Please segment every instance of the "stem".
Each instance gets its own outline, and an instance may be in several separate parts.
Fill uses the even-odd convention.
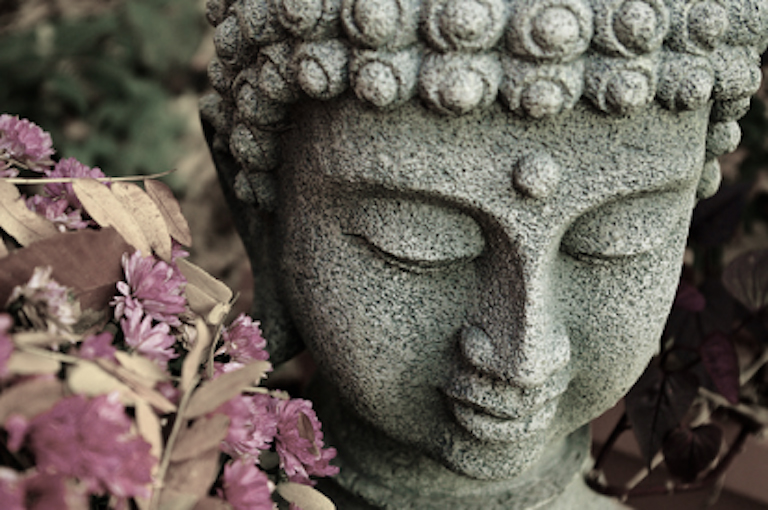
[[[623,432],[631,428],[628,419],[627,413],[624,412],[614,427],[608,438],[601,448],[594,465],[593,469],[600,469],[605,461],[613,446]]]
[[[740,377],[740,386],[743,386],[753,378],[760,369],[764,365],[768,362],[768,349],[765,349],[760,357],[752,364],[744,370]]]
[[[12,184],[37,184],[60,183],[71,183],[83,178],[81,177],[77,177],[73,178],[3,178],[1,179]],[[96,178],[94,179],[100,182],[131,182],[142,181],[148,179],[155,179],[169,175],[177,170],[173,169],[167,171],[149,175],[139,176],[112,177]]]
[[[163,482],[169,466],[173,448],[180,432],[182,424],[186,421],[183,417],[190,399],[200,380],[199,376],[195,376],[190,386],[183,395],[178,408],[172,429],[165,447],[160,465],[157,474],[157,476],[150,503],[149,510],[157,510],[159,503],[160,493],[163,486]]]

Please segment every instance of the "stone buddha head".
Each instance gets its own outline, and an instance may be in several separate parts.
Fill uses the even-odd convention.
[[[768,2],[754,0],[208,0],[208,17],[216,27],[217,56],[209,68],[215,93],[202,100],[202,113],[220,177],[252,261],[255,281],[254,317],[260,318],[275,362],[281,362],[307,346],[319,366],[321,415],[339,452],[341,486],[376,507],[430,507],[416,501],[421,490],[446,498],[519,492],[537,478],[535,505],[563,489],[542,474],[567,464],[566,483],[584,460],[586,444],[579,429],[623,397],[653,356],[676,288],[691,213],[696,200],[714,193],[719,183],[718,156],[734,149],[741,135],[736,120],[745,113],[760,81],[759,53],[768,39]],[[497,507],[485,502],[477,508],[529,508],[498,495]]]

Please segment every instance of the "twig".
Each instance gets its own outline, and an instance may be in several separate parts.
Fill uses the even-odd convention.
[[[601,448],[594,465],[594,469],[600,469],[605,461],[613,446],[623,432],[630,429],[631,427],[629,423],[627,413],[624,412],[614,427],[608,438]]]
[[[760,369],[764,365],[768,362],[768,349],[765,349],[761,356],[753,363],[743,371],[740,377],[740,386],[743,386],[753,378]]]
[[[83,177],[67,178],[0,178],[12,184],[25,184],[29,185],[38,184],[61,183],[71,183],[83,179]],[[117,177],[113,177],[93,178],[100,182],[131,182],[140,181],[148,179],[157,179],[171,174],[177,170],[175,169],[170,170],[154,174],[144,175]]]

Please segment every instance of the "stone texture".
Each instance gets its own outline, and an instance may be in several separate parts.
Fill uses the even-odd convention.
[[[279,363],[307,346],[321,372],[313,389],[328,441],[339,449],[340,476],[319,486],[343,509],[600,509],[620,506],[587,490],[580,475],[589,463],[587,423],[617,401],[636,380],[655,351],[676,287],[690,215],[696,200],[714,194],[720,179],[716,156],[734,149],[741,134],[735,120],[746,112],[749,96],[759,84],[759,54],[768,40],[767,0],[668,2],[657,0],[322,0],[208,0],[209,18],[217,27],[217,58],[209,69],[217,94],[202,101],[202,114],[220,178],[252,260],[255,285],[254,315],[261,320],[273,359]]]

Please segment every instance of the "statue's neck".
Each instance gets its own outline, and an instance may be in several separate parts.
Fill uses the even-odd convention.
[[[335,501],[339,510],[405,509],[434,510],[449,508],[459,510],[516,510],[586,508],[615,508],[612,502],[604,501],[587,490],[581,478],[585,464],[589,459],[589,430],[586,426],[549,446],[539,462],[520,476],[510,480],[488,481],[478,480],[452,471],[412,448],[394,441],[340,408],[337,398],[322,398],[329,394],[316,387],[315,403],[319,414],[323,421],[326,443],[337,448],[338,454],[335,462],[341,469],[340,474],[330,480],[323,480],[318,487]],[[570,503],[577,492],[581,501]],[[563,500],[569,500],[563,507]]]

